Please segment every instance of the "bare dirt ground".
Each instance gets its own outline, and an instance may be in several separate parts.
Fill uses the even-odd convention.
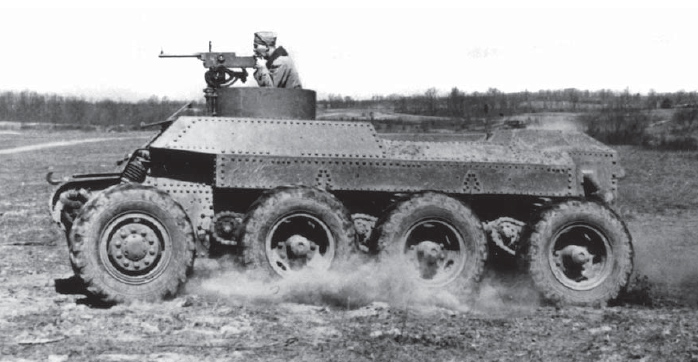
[[[694,267],[698,252],[698,153],[660,153],[621,146],[620,151],[628,176],[620,182],[621,198],[617,208],[628,222],[636,246],[635,271],[631,288],[617,303],[604,308],[561,308],[545,305],[515,272],[488,275],[477,293],[469,300],[458,300],[445,292],[426,291],[405,281],[398,266],[355,263],[323,276],[269,284],[236,269],[229,260],[197,260],[194,276],[177,298],[162,303],[107,306],[94,305],[81,294],[68,294],[72,275],[64,235],[51,223],[47,205],[52,188],[44,179],[49,168],[57,174],[114,171],[114,162],[143,143],[143,135],[66,133],[0,134],[0,150],[35,144],[95,138],[114,138],[107,141],[0,154],[0,267],[0,361],[256,361],[279,360],[316,361],[468,361],[485,360],[508,361],[534,360],[557,361],[698,361],[698,268]]]

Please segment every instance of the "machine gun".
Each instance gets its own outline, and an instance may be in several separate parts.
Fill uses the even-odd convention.
[[[214,89],[232,86],[238,79],[245,83],[248,75],[246,68],[254,67],[256,61],[253,56],[238,56],[233,52],[211,52],[211,42],[209,42],[209,52],[197,53],[185,55],[175,55],[165,54],[161,51],[159,58],[196,58],[202,61],[204,67],[209,69],[205,74],[205,79],[207,86]],[[234,71],[229,68],[241,68],[241,71]]]
[[[165,54],[162,50],[159,56],[161,58],[196,58],[202,61],[204,67],[208,69],[204,75],[207,86],[204,90],[204,94],[206,99],[208,113],[215,116],[218,112],[217,89],[229,87],[239,80],[245,83],[248,75],[246,68],[254,67],[256,60],[254,56],[238,56],[233,52],[211,52],[212,45],[209,40],[209,52],[204,52],[185,55],[177,55]],[[236,71],[229,68],[239,68],[242,70]]]

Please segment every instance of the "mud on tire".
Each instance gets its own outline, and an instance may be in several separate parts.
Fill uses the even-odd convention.
[[[346,258],[355,242],[355,233],[350,214],[341,202],[329,193],[312,187],[299,186],[295,187],[279,187],[264,194],[251,206],[245,217],[242,237],[243,261],[248,268],[260,268],[266,271],[269,275],[285,277],[304,269],[327,270],[338,261]]]
[[[90,197],[90,192],[83,188],[78,189],[70,189],[65,191],[60,194],[59,199],[53,207],[52,212],[58,215],[53,218],[60,220],[60,227],[68,234],[77,215],[82,207],[86,204]]]
[[[584,305],[601,305],[616,297],[627,284],[633,268],[633,249],[630,234],[621,219],[607,206],[595,202],[575,201],[566,201],[553,206],[542,213],[538,222],[534,224],[523,250],[524,265],[528,267],[533,283],[548,301],[559,304]]]
[[[413,196],[409,199],[398,203],[381,219],[373,233],[372,246],[378,251],[381,258],[399,258],[400,262],[407,263],[418,272],[414,275],[420,283],[432,287],[444,287],[459,296],[468,295],[481,279],[488,252],[485,235],[479,220],[466,205],[455,199],[442,194],[428,192]]]
[[[153,188],[137,184],[123,184],[110,187],[91,199],[81,210],[70,232],[70,252],[71,262],[90,294],[108,303],[125,302],[136,300],[154,301],[175,295],[178,289],[186,280],[187,273],[192,269],[195,251],[195,242],[191,224],[184,211],[168,194]]]

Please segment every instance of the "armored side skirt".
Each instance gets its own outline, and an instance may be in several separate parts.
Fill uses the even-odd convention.
[[[427,190],[458,194],[510,194],[546,196],[579,196],[582,192],[578,186],[579,182],[575,169],[571,167],[554,167],[538,165],[491,163],[435,162],[393,160],[365,160],[334,158],[329,159],[317,158],[291,158],[266,156],[217,155],[214,185],[219,188],[263,189],[296,184],[314,186],[329,190],[346,191],[353,190],[362,191],[411,192]]]
[[[285,185],[308,185],[330,190],[350,191],[412,192],[427,190],[458,194],[500,194],[544,196],[548,197],[581,196],[582,173],[569,155],[563,152],[552,153],[539,150],[480,142],[408,142],[388,140],[380,137],[371,124],[360,122],[331,122],[327,121],[197,117],[181,117],[170,128],[151,144],[153,160],[160,155],[173,154],[209,155],[215,158],[214,187],[222,189],[267,189]],[[196,162],[186,168],[196,168]],[[184,157],[172,157],[173,161]]]

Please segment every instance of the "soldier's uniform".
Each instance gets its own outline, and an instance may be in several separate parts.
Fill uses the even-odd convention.
[[[254,73],[254,77],[260,87],[293,88],[302,88],[301,82],[294,64],[286,50],[282,47],[277,47],[268,57],[266,63],[262,66],[257,67]],[[276,34],[269,32],[255,32],[254,43],[270,47],[274,47],[276,42]]]

